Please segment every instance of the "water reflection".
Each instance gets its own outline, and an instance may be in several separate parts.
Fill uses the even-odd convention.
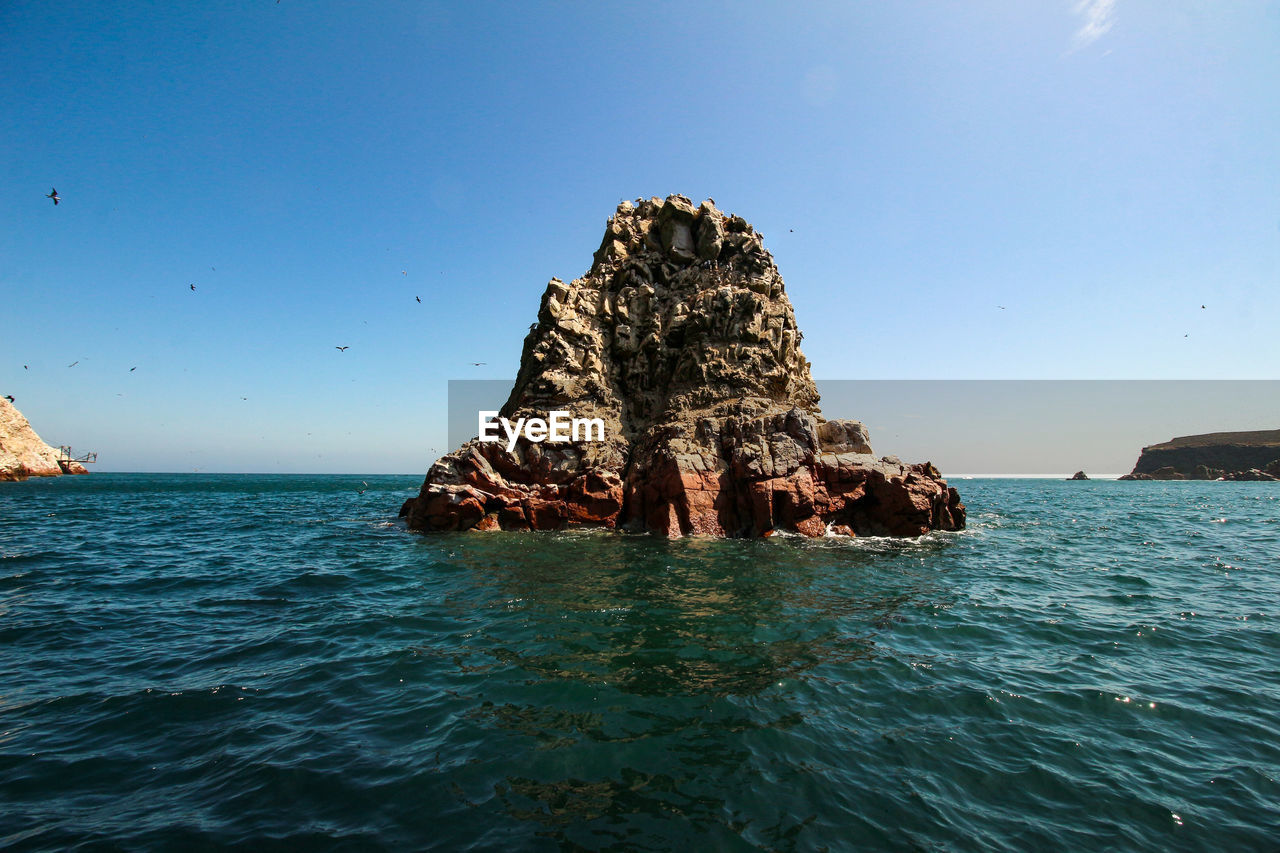
[[[874,652],[874,634],[889,628],[902,610],[932,605],[937,583],[931,572],[879,574],[887,554],[847,547],[806,547],[806,543],[730,542],[587,535],[558,538],[523,536],[512,554],[512,537],[475,537],[456,546],[453,561],[468,568],[482,592],[456,604],[463,611],[479,605],[505,611],[502,619],[488,622],[479,647],[491,658],[546,680],[579,679],[645,696],[700,696],[751,695],[802,675],[821,663],[866,658]],[[905,554],[919,564],[946,546],[941,543],[911,543],[888,553],[891,561]]]
[[[454,662],[482,677],[468,719],[517,751],[493,769],[492,797],[510,819],[541,824],[560,844],[663,846],[668,818],[739,848],[747,824],[739,825],[725,799],[726,791],[763,789],[813,772],[802,757],[778,763],[780,732],[805,728],[808,715],[823,714],[810,680],[824,678],[823,668],[872,665],[878,641],[912,611],[949,604],[935,564],[947,547],[945,540],[838,547],[825,542],[733,542],[602,535],[548,536],[453,537],[449,562],[468,580],[451,596],[450,608],[475,627]],[[814,816],[778,814],[772,824],[753,827],[753,843],[790,850]]]

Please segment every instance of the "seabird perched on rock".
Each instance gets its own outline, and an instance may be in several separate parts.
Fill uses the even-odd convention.
[[[5,395],[5,399],[7,399],[10,403],[14,403],[15,402],[15,398],[11,395]]]
[[[51,192],[45,196],[51,199],[55,206],[59,203],[60,197],[57,192],[55,188],[51,188]]]

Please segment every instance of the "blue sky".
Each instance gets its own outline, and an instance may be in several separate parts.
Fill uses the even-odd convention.
[[[818,378],[1275,378],[1280,358],[1280,51],[1280,3],[1114,2],[487,4],[277,2],[173,3],[0,3],[0,383],[46,440],[99,451],[103,470],[423,472],[444,442],[447,379],[512,377],[546,279],[581,276],[619,199],[679,192],[743,215],[762,231],[785,279]]]

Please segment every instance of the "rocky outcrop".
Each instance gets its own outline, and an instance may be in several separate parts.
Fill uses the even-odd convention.
[[[1245,471],[1229,472],[1223,475],[1220,479],[1227,481],[1276,481],[1280,478],[1272,474],[1262,470],[1254,468]]]
[[[525,340],[518,377],[500,416],[510,424],[560,411],[603,424],[603,440],[536,441],[523,434],[514,444],[473,440],[433,464],[418,496],[406,502],[401,513],[412,530],[557,529],[578,526],[625,527],[667,535],[768,536],[776,531],[911,536],[963,527],[966,512],[959,496],[929,463],[911,465],[872,454],[866,429],[857,421],[824,419],[784,283],[760,235],[743,218],[721,213],[710,199],[697,206],[683,196],[620,203],[586,276],[569,283],[552,278],[543,295],[536,322]]]
[[[1088,480],[1090,479],[1082,470],[1077,472],[1067,479],[1070,480]]]
[[[1179,437],[1165,443],[1144,447],[1132,473],[1119,478],[1123,480],[1217,480],[1266,479],[1246,475],[1253,470],[1274,477],[1280,475],[1280,430],[1216,433]]]
[[[85,467],[77,463],[67,463],[66,471],[59,462],[59,451],[42,441],[27,420],[8,399],[0,398],[0,481],[22,480],[36,476],[58,476],[64,473],[87,474]]]

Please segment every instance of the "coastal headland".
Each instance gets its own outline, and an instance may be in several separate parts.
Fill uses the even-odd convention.
[[[8,399],[0,398],[0,481],[11,481],[24,480],[30,477],[50,477],[65,474],[87,474],[87,468],[78,462],[60,459],[60,452],[43,441],[20,411]]]
[[[1242,432],[1224,432],[1177,437],[1166,442],[1144,447],[1132,472],[1119,478],[1125,480],[1280,480],[1280,429]]]
[[[776,533],[912,536],[964,527],[965,509],[958,494],[929,462],[914,464],[873,454],[866,429],[858,421],[823,418],[791,303],[776,265],[758,232],[742,217],[722,213],[711,199],[696,205],[684,195],[619,203],[586,275],[569,283],[551,279],[524,344],[517,380],[499,415],[504,424],[545,420],[553,411],[604,423],[602,437],[553,442],[525,433],[511,441],[476,438],[432,464],[418,496],[405,502],[400,512],[412,531],[542,530],[584,526],[641,530],[669,536],[761,537]]]

